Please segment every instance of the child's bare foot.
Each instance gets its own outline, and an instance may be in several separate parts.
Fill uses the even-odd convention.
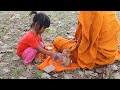
[[[34,61],[36,62],[34,63],[41,63],[42,62],[42,58],[36,57]]]

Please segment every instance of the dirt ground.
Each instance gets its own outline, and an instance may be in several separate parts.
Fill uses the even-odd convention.
[[[21,59],[15,54],[16,47],[21,37],[26,34],[27,31],[29,30],[32,19],[32,15],[30,18],[29,13],[31,12],[27,11],[0,11],[0,78],[3,79],[120,79],[120,62],[119,60],[117,61],[112,65],[108,65],[104,67],[98,68],[91,70],[76,69],[71,71],[63,71],[58,73],[52,72],[48,74],[43,71],[37,69],[36,66],[39,64],[32,63],[29,65],[24,65]],[[73,36],[76,28],[77,22],[77,11],[42,11],[44,12],[48,15],[50,16],[51,22],[50,30],[45,31],[44,35],[43,33],[43,38],[46,44],[51,43],[55,37],[59,35],[62,36]],[[118,17],[120,20],[120,12],[118,11],[116,11]]]

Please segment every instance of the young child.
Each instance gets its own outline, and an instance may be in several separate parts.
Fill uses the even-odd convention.
[[[45,45],[44,47],[44,42],[43,42],[41,34],[45,31],[45,29],[49,27],[50,25],[50,20],[48,16],[46,14],[42,13],[38,13],[34,11],[33,12],[32,10],[31,15],[34,14],[36,15],[33,17],[33,23],[31,24],[31,28],[26,35],[22,37],[22,38],[18,44],[16,52],[17,55],[23,59],[25,65],[26,64],[27,64],[31,62],[36,58],[38,53],[42,53],[42,54],[51,56],[51,58],[56,60],[58,57],[58,55],[54,53],[48,51],[44,49]]]

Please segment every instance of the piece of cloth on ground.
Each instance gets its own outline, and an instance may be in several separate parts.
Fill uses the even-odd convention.
[[[78,68],[82,68],[76,63],[72,63],[69,67],[62,66],[61,63],[63,62],[59,61],[61,62],[53,61],[50,56],[47,56],[47,59],[46,59],[36,67],[41,70],[43,70],[46,66],[53,65],[55,67],[54,72],[58,72],[68,70],[73,70]],[[57,53],[57,52],[53,44],[49,44],[51,45],[46,45],[45,47],[47,50],[47,47],[52,47],[52,50],[49,51],[53,52]],[[120,53],[118,53],[116,57],[117,61],[118,60],[118,56],[120,60]],[[37,55],[39,56],[40,59],[42,56],[42,54]],[[98,67],[102,67],[100,66],[95,66]]]
[[[73,70],[77,68],[80,68],[78,64],[77,63],[73,63],[68,67],[66,67],[60,64],[62,64],[62,61],[57,62],[59,61],[53,61],[50,56],[47,56],[47,60],[46,58],[43,63],[42,63],[37,66],[38,69],[42,70],[47,66],[51,65],[51,64],[55,67],[54,72],[58,72],[66,70]],[[46,49],[48,47],[52,47],[52,50],[49,51],[53,52],[57,53],[57,52],[55,48],[54,48],[53,44],[49,45],[46,45]],[[41,58],[41,54],[37,55],[40,57],[38,58]]]

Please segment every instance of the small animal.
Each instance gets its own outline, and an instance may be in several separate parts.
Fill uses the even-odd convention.
[[[62,64],[67,67],[69,67],[71,64],[70,54],[70,50],[68,49],[64,49],[62,53],[62,60],[63,60]]]

